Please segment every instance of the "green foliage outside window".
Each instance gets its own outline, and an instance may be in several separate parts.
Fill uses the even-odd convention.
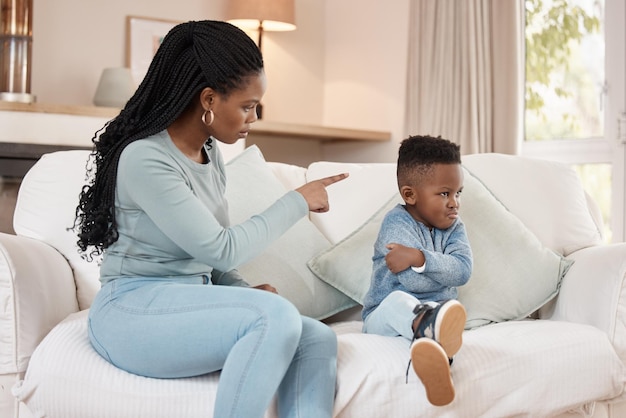
[[[581,129],[593,131],[602,121],[582,121],[589,113],[589,106],[598,107],[598,86],[586,76],[585,72],[573,57],[580,58],[580,44],[585,36],[601,33],[601,18],[577,5],[575,1],[561,0],[525,0],[526,16],[526,85],[525,98],[527,118],[532,115],[536,124],[540,125],[539,129],[530,129],[527,122],[527,139],[550,139],[556,136],[561,137],[575,136]],[[555,121],[555,113],[548,108],[547,97],[553,98],[552,102],[565,100],[575,103],[576,111],[572,111],[569,106],[558,114],[560,120]],[[589,10],[600,10],[602,2],[595,0],[596,7]],[[585,126],[581,128],[580,124],[592,126]]]

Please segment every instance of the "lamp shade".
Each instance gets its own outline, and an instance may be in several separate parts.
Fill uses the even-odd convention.
[[[107,68],[103,70],[94,96],[93,103],[97,106],[99,106],[123,108],[128,100],[133,94],[135,90],[134,82],[129,68],[121,67],[117,68]]]
[[[262,21],[262,27],[264,31],[290,31],[296,29],[295,22],[295,11],[294,0],[229,0],[227,8],[227,18],[229,22],[243,29],[252,29],[256,30]]]

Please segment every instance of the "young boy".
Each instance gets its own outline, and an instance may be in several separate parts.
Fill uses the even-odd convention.
[[[446,405],[454,400],[455,392],[450,373],[453,355],[460,349],[466,318],[465,308],[456,300],[457,288],[468,281],[472,268],[472,255],[464,225],[459,216],[460,197],[463,187],[463,176],[459,146],[445,139],[428,136],[412,136],[401,142],[397,165],[397,178],[399,190],[405,204],[400,204],[387,213],[382,223],[374,250],[371,284],[363,305],[364,332],[390,336],[403,336],[411,340],[411,362],[416,373],[423,383],[429,402],[436,406]]]

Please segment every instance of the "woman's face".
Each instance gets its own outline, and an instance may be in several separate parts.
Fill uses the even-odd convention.
[[[211,108],[214,114],[214,120],[210,127],[211,131],[211,135],[221,142],[228,144],[232,144],[247,137],[251,124],[257,120],[256,107],[260,102],[267,88],[267,81],[264,71],[259,74],[247,77],[247,82],[239,89],[231,91],[227,96],[217,94]]]

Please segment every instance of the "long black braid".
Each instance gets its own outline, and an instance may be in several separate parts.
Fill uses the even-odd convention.
[[[82,253],[87,253],[88,246],[93,248],[86,256],[90,258],[101,253],[118,239],[114,205],[118,161],[124,148],[132,142],[155,134],[165,129],[176,120],[204,88],[209,87],[223,95],[242,87],[247,76],[260,73],[263,69],[263,59],[258,47],[246,33],[226,22],[214,21],[196,21],[177,25],[165,36],[150,65],[144,80],[119,114],[96,133],[92,139],[94,146],[88,167],[89,183],[81,190],[74,228],[78,237],[77,244]]]

